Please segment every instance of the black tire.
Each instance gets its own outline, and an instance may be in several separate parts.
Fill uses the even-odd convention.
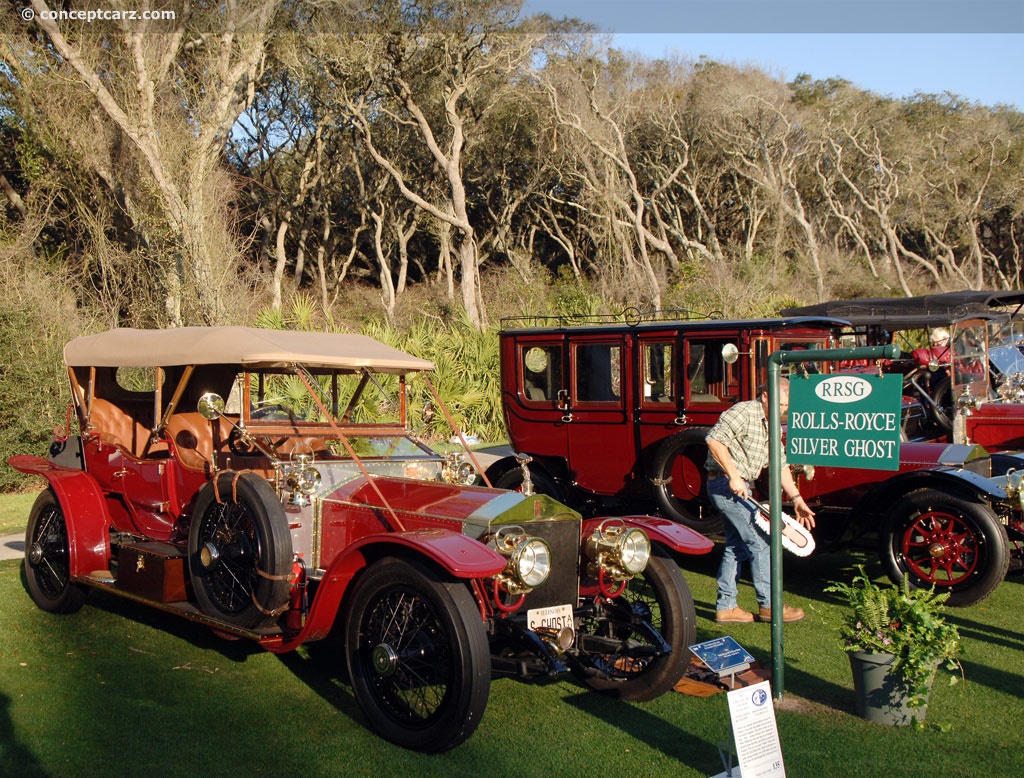
[[[948,606],[965,606],[979,602],[992,593],[1005,577],[1010,562],[1009,545],[1005,529],[988,506],[925,488],[908,494],[896,502],[887,514],[881,538],[880,556],[889,578],[898,584],[906,575],[914,588],[934,588],[936,592],[949,592]]]
[[[287,577],[291,571],[292,553],[291,537],[282,506],[269,484],[255,473],[224,472],[217,477],[215,493],[214,482],[206,484],[197,496],[189,534],[190,570],[195,598],[202,612],[240,628],[255,629],[272,624],[278,616],[273,613],[287,604],[290,585]]]
[[[705,438],[710,428],[696,427],[676,433],[661,443],[652,462],[652,487],[654,496],[664,516],[704,534],[714,534],[722,531],[722,519],[707,500],[705,463],[708,452]],[[682,489],[681,484],[685,480],[685,473],[689,473],[693,483]]]
[[[696,611],[689,587],[678,565],[666,551],[656,545],[645,571],[629,582],[627,590],[620,598],[630,603],[636,616],[652,625],[672,648],[672,654],[650,658],[637,658],[635,648],[650,641],[629,622],[604,618],[588,618],[579,625],[580,633],[620,640],[621,651],[588,658],[603,670],[605,677],[596,676],[585,671],[578,671],[577,676],[590,688],[625,700],[638,701],[651,700],[672,689],[683,675],[688,662],[687,648],[696,641]]]
[[[69,614],[78,611],[86,600],[89,588],[71,581],[70,570],[70,544],[67,523],[61,506],[52,490],[46,488],[36,499],[31,510],[26,532],[24,569],[26,589],[34,603],[42,610],[54,613]]]
[[[490,657],[486,633],[477,604],[465,584],[446,581],[429,567],[417,562],[390,558],[375,563],[360,576],[345,612],[346,656],[354,695],[375,733],[397,745],[425,753],[443,753],[464,741],[476,730],[487,704],[490,686]]]
[[[545,471],[532,462],[529,467],[535,493],[546,495],[560,502],[565,503],[565,496],[563,491],[554,479]],[[512,491],[521,491],[524,479],[521,467],[517,465],[509,468],[499,475],[492,483],[495,488],[504,489]]]

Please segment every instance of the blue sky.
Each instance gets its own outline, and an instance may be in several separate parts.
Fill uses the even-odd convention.
[[[723,62],[756,65],[788,81],[803,72],[819,78],[840,77],[871,91],[899,98],[919,92],[940,93],[948,91],[984,105],[1006,104],[1024,111],[1024,3],[1020,0],[885,0],[639,0],[526,0],[528,8],[558,16],[574,16],[597,25],[602,31],[615,35],[615,45],[654,57],[677,53],[696,59],[702,55]]]

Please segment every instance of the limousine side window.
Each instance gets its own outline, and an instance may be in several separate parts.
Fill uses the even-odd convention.
[[[525,345],[520,348],[520,374],[522,378],[522,396],[527,402],[549,404],[556,400],[563,386],[562,369],[562,347],[558,345]]]

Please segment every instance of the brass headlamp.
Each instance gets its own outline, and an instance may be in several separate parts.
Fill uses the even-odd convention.
[[[607,519],[598,526],[587,540],[586,549],[589,559],[588,572],[595,577],[601,576],[616,581],[627,581],[645,569],[651,553],[651,544],[646,532],[639,528],[630,528],[620,519]]]
[[[505,569],[499,574],[504,588],[511,595],[525,594],[545,582],[551,571],[551,551],[547,542],[540,538],[528,535],[522,527],[513,525],[500,528],[488,544],[508,559]]]

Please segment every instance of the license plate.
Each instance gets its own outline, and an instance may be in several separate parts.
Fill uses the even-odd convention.
[[[528,627],[531,631],[542,628],[559,630],[565,628],[574,629],[573,609],[570,604],[527,610]]]

